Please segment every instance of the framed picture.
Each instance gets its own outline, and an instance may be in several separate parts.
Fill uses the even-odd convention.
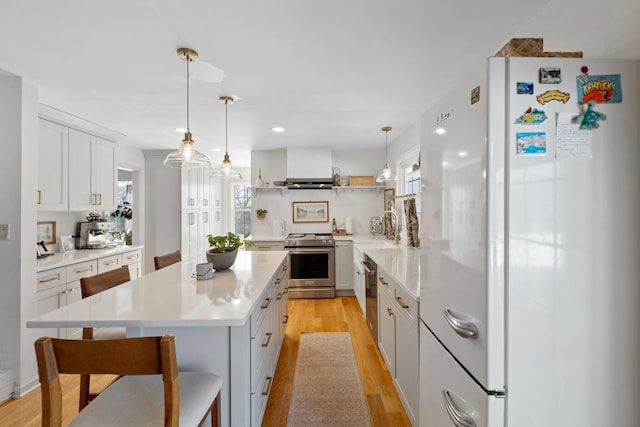
[[[393,188],[388,188],[384,190],[384,205],[383,209],[386,210],[392,210],[395,206],[395,189]]]
[[[68,235],[64,236],[61,235],[59,238],[59,251],[65,253],[70,252],[75,250],[75,244],[74,240],[75,240],[72,236]]]
[[[56,221],[48,221],[46,222],[37,222],[37,242],[44,241],[45,244],[56,244]]]
[[[308,202],[292,202],[293,216],[293,223],[329,223],[329,218],[328,201],[310,201]]]

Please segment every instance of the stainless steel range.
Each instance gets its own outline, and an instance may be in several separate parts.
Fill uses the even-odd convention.
[[[332,234],[316,233],[300,234],[289,234],[284,241],[284,246],[289,252],[289,298],[335,298],[335,242]]]

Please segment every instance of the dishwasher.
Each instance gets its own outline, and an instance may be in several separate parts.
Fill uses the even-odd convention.
[[[366,287],[366,315],[365,313],[366,323],[369,329],[375,343],[378,344],[378,319],[377,312],[378,308],[377,299],[377,266],[375,262],[365,254],[362,263],[366,273],[366,277],[365,281]]]

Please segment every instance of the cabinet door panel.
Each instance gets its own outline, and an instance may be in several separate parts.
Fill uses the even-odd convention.
[[[68,209],[68,128],[45,120],[39,119],[38,165],[38,210],[61,211]]]
[[[95,154],[94,162],[95,168],[94,181],[94,191],[97,195],[97,202],[101,210],[111,210],[117,208],[117,193],[116,189],[117,177],[116,143],[99,138],[95,138],[94,142],[95,146],[94,150]]]
[[[395,339],[395,311],[394,304],[387,292],[378,287],[378,310],[379,332],[379,339],[378,346],[392,377],[394,379],[396,374]]]
[[[96,137],[92,135],[69,128],[69,210],[91,210],[95,209],[96,197],[92,188],[93,160],[93,143]]]

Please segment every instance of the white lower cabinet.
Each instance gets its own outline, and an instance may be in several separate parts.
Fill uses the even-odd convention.
[[[122,255],[122,265],[125,265],[129,267],[130,275],[131,279],[135,279],[142,276],[142,250],[136,250],[123,254]]]
[[[280,273],[269,286],[269,291],[265,293],[262,303],[251,315],[251,330],[250,361],[251,365],[250,378],[251,389],[250,400],[251,426],[260,426],[262,421],[273,382],[278,358],[284,336],[281,332],[282,303],[287,300],[282,294],[287,275],[287,265],[284,261],[280,268]]]
[[[142,252],[139,248],[131,251],[57,268],[37,272],[37,311],[38,315],[54,310],[82,299],[80,279],[118,268],[124,265],[129,265],[131,280],[140,277]],[[83,336],[81,328],[54,328],[43,331],[43,335],[59,338],[79,339]]]
[[[91,276],[97,274],[97,262],[94,260],[73,265],[40,272],[37,275],[37,314],[39,315],[59,308],[72,303],[81,299],[80,278]],[[81,338],[81,328],[51,329],[46,332],[47,335],[60,338]]]
[[[335,283],[336,293],[339,295],[350,295],[354,288],[353,281],[352,259],[353,255],[353,242],[349,241],[335,241]]]
[[[366,314],[366,273],[362,265],[363,257],[362,251],[355,245],[353,247],[353,290],[363,314]]]
[[[398,394],[408,416],[413,425],[417,425],[418,420],[419,396],[419,335],[418,302],[408,294],[402,286],[378,266],[378,295],[379,349],[387,366]]]

